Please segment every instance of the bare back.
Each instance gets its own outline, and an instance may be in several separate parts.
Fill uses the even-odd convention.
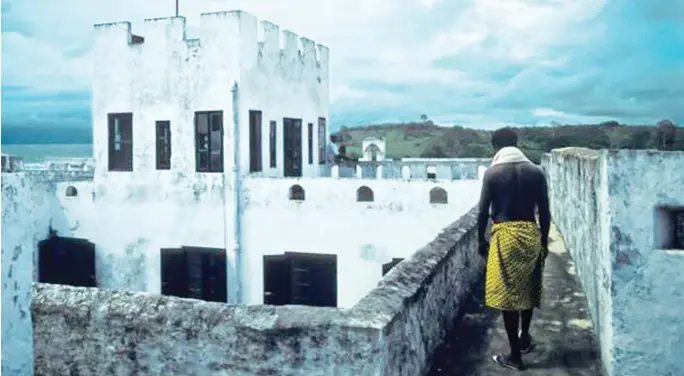
[[[536,222],[535,213],[535,208],[539,209],[539,222],[542,235],[542,245],[547,245],[550,216],[548,202],[548,190],[545,175],[539,167],[531,163],[506,163],[493,166],[488,169],[484,177],[479,207],[478,230],[483,240],[491,208],[491,219],[496,223],[511,221],[525,221]]]

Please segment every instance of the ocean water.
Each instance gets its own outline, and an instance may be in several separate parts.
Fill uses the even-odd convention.
[[[34,163],[41,162],[44,158],[51,157],[93,157],[92,144],[9,144],[0,146],[1,153],[22,157],[25,163]]]

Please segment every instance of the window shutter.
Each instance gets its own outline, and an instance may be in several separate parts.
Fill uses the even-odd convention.
[[[187,297],[189,288],[188,285],[188,277],[187,264],[185,252],[181,249],[170,249],[161,249],[161,293],[164,295],[169,295],[181,297]]]
[[[227,266],[226,261],[226,252],[222,249],[214,249],[216,250],[205,249],[203,253],[203,282],[204,288],[203,295],[203,299],[207,301],[223,302],[227,302],[227,275],[226,270]]]
[[[264,299],[264,304],[273,305],[284,305],[292,303],[290,291],[291,283],[290,263],[286,255],[268,255],[263,257]]]

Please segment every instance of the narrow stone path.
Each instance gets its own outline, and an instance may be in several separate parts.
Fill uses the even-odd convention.
[[[602,369],[598,347],[593,331],[585,298],[572,261],[557,230],[552,226],[549,248],[550,253],[547,259],[544,275],[544,298],[541,309],[535,310],[531,331],[537,346],[532,353],[522,356],[527,368],[522,374],[533,376],[595,376],[602,375]],[[508,353],[508,345],[504,328],[500,313],[482,306],[483,286],[480,286],[463,318],[452,331],[447,340],[436,352],[432,369],[428,376],[493,376],[519,374],[518,372],[503,368],[491,362],[491,355],[499,353]]]

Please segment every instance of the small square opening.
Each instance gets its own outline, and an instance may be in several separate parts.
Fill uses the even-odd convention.
[[[655,249],[676,250],[684,251],[684,206],[662,206],[656,208],[655,212],[654,231]]]

